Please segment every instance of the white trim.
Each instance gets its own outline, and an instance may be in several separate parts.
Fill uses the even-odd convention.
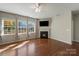
[[[6,35],[16,35],[11,33],[12,34],[4,34],[4,20],[6,19],[2,19],[2,23],[1,32],[2,30],[1,36]]]
[[[79,42],[79,40],[74,40],[72,41]]]
[[[59,41],[72,45],[72,42],[62,41],[64,40],[58,40],[55,38],[50,38],[58,41]]]
[[[4,19],[2,19],[2,23],[1,32],[2,30],[1,35],[4,35]]]
[[[4,34],[0,36],[11,35],[16,35],[14,34]]]
[[[18,35],[24,34],[28,34],[26,32],[24,33],[18,33]]]

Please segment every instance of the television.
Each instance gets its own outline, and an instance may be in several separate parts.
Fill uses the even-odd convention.
[[[40,26],[49,26],[49,21],[40,21],[39,25],[40,23]]]

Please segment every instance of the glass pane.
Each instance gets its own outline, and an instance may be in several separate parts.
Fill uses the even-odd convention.
[[[29,37],[27,38],[32,39],[36,37],[36,35],[35,37],[36,33],[36,20],[32,18],[29,18],[28,21],[28,35]]]
[[[31,18],[28,20],[28,27],[29,33],[35,32],[35,30],[36,20]]]
[[[16,24],[15,20],[11,20],[8,19],[4,20],[4,34],[15,34],[16,30]]]
[[[25,20],[19,20],[18,23],[19,26],[18,27],[19,31],[18,29],[19,33],[26,33],[27,31],[27,21]]]

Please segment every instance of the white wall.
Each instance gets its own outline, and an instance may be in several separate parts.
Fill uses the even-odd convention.
[[[51,31],[51,37],[52,39],[56,39],[56,40],[64,42],[70,44],[72,44],[72,34],[71,36],[72,32],[71,30],[72,26],[71,28],[72,23],[71,14],[71,10],[64,8],[61,13],[57,15],[52,17]]]

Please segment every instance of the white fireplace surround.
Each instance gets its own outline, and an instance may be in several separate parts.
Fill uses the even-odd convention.
[[[49,18],[43,18],[45,19],[40,19],[39,23],[41,21],[49,21],[49,26],[40,26],[39,24],[39,39],[40,37],[40,31],[48,31],[48,38],[50,38],[50,31],[51,19]]]

